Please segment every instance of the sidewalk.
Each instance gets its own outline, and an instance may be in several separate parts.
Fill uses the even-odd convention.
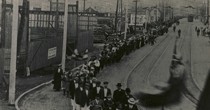
[[[52,86],[51,84],[39,90],[38,90],[35,92],[28,95],[24,98],[22,100],[19,104],[19,107],[23,110],[33,110],[70,110],[71,108],[70,99],[63,96],[62,93],[63,92],[55,92],[52,90]],[[144,47],[132,53],[128,56],[123,57],[120,63],[111,64],[113,65],[107,67],[102,71],[100,73],[97,77],[100,81],[106,81],[110,82],[109,85],[110,89],[111,87],[112,93],[116,88],[116,83],[120,82],[123,84],[123,88],[125,88],[126,84],[125,86],[124,82],[128,73],[133,67],[133,66],[137,64],[140,59],[150,51],[150,49],[154,48],[156,44],[153,46],[147,45]],[[166,36],[164,36],[158,37],[157,42],[157,43],[164,39],[165,37]]]
[[[196,82],[200,89],[201,91],[203,88],[208,74],[208,70],[210,69],[210,47],[209,38],[207,37],[205,37],[201,35],[198,38],[197,36],[195,32],[194,31],[194,36],[192,36],[192,64],[193,70],[192,74],[195,82]],[[204,27],[202,23],[201,25],[201,22],[196,21],[196,25],[195,23],[194,28],[195,26],[200,27]]]

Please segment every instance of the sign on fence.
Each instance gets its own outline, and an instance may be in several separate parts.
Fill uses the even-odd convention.
[[[52,47],[54,48],[49,48],[48,51],[48,59],[51,59],[56,57],[57,49],[57,47]]]

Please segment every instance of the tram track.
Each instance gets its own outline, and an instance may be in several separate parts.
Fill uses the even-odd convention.
[[[129,81],[128,83],[129,78],[135,69],[140,65],[141,65],[144,60],[151,55],[153,51],[159,47],[159,45],[160,45],[166,40],[170,38],[168,35],[168,33],[165,38],[159,42],[156,46],[149,51],[148,54],[147,54],[144,56],[143,57],[131,70],[127,75],[124,82],[125,82],[125,84],[128,88],[129,83]]]
[[[127,88],[128,86],[128,80],[131,74],[135,69],[136,68],[150,55],[153,51],[154,50],[161,44],[163,43],[161,42],[164,42],[168,37],[168,33],[164,39],[163,39],[153,48],[145,55],[143,57],[131,70],[130,72],[129,70],[129,72],[125,78],[124,83],[126,86]]]
[[[150,70],[149,74],[145,75],[145,78],[143,78],[147,80],[143,81],[148,84],[150,83],[147,81],[149,78],[152,72],[157,64],[157,62],[159,62],[161,58],[164,54],[168,48],[170,44],[174,41],[173,38],[174,40],[174,35],[170,35],[170,37],[168,33],[166,37],[167,38],[165,38],[158,44],[157,44],[155,48],[151,49],[149,53],[144,56],[133,68],[128,74],[125,81],[125,86],[126,84],[128,88],[129,86],[129,80],[131,76],[136,69],[138,69],[139,66],[151,55],[154,51],[155,50],[159,48],[161,51],[162,52],[158,53],[158,56],[155,60],[152,67],[151,72]],[[141,105],[137,105],[141,108],[142,108]]]
[[[172,39],[167,45],[165,49],[163,51],[155,62],[153,66],[152,67],[152,68],[149,72],[145,79],[146,79],[147,84],[150,85],[151,85],[150,80],[150,78],[156,67],[165,53],[166,53],[166,51],[169,47],[170,46],[169,43],[170,45],[173,41]]]
[[[185,51],[186,47],[185,46],[187,45],[189,53],[189,62],[184,63],[189,66],[188,74],[187,78],[188,82],[185,86],[186,87],[182,90],[182,94],[184,98],[185,98],[194,104],[194,106],[196,106],[199,100],[197,95],[194,95],[198,93],[197,92],[201,93],[201,90],[196,82],[194,81],[192,71],[193,73],[192,56],[192,52],[191,54],[192,48],[192,25],[191,28],[185,28],[190,30],[187,32],[191,34],[187,36],[190,38],[185,38],[187,37],[183,35],[183,37],[181,38],[179,38],[179,44],[177,46],[179,51]],[[155,59],[155,63],[152,64],[150,70],[148,74],[146,74],[144,79],[147,85],[150,85],[150,78],[155,69],[156,65],[158,65],[158,64],[168,48],[172,41],[173,36],[168,36],[159,43],[155,48],[151,49],[151,51],[142,58],[133,68],[129,73],[127,77],[126,78],[125,84],[129,87],[129,80],[134,71],[139,68],[139,67],[144,61],[145,60],[152,54],[155,49],[160,48],[160,46],[167,38],[171,38],[170,40],[171,42],[168,42],[165,46],[164,44],[165,48],[160,53],[158,57],[158,58]],[[188,44],[184,43],[187,42],[188,42]],[[167,108],[166,106],[163,108]],[[139,106],[141,106],[140,104]]]

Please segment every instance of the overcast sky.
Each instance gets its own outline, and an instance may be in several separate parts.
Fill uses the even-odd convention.
[[[155,6],[159,4],[160,3],[165,2],[169,5],[173,7],[178,10],[184,7],[184,6],[188,6],[191,5],[195,7],[198,5],[201,5],[204,1],[208,1],[206,0],[138,0],[138,6],[145,7]],[[86,0],[86,8],[90,7],[94,8],[99,11],[102,12],[114,12],[116,8],[116,6],[117,0]],[[46,3],[47,2],[49,3],[50,0],[28,0],[32,3],[29,3],[38,6],[42,5],[42,2]],[[135,6],[134,2],[133,1],[135,0],[123,0],[123,5],[125,5],[127,3],[129,7]],[[83,8],[83,1],[85,0],[78,0],[79,2],[79,6],[81,11]],[[73,0],[69,0],[70,4],[75,4],[77,0]],[[59,1],[63,2],[65,0],[57,0]],[[21,4],[21,2],[23,0],[19,0]],[[11,0],[6,0],[9,1],[13,1]],[[56,0],[52,0],[52,1],[56,1]],[[0,0],[1,3],[2,0]]]

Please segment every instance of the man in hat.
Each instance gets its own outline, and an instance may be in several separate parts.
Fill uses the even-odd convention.
[[[62,80],[61,76],[63,73],[62,68],[61,70],[61,65],[58,65],[58,67],[54,75],[54,79],[53,83],[54,85],[53,89],[56,91],[60,91],[61,87],[61,80]]]
[[[100,63],[99,59],[96,58],[94,61],[95,72],[93,73],[97,75],[99,73],[100,69]]]
[[[114,108],[114,104],[113,100],[111,96],[111,94],[108,94],[104,101],[104,108],[102,109],[107,110],[113,110]]]
[[[103,95],[102,92],[103,92],[102,89],[104,88],[101,87],[101,83],[102,82],[98,81],[96,83],[96,88],[93,89],[93,96],[99,95],[99,98],[102,99],[103,99]]]
[[[83,89],[84,85],[83,83],[79,83],[79,88],[76,89],[75,95],[76,109],[77,110],[81,110],[81,108],[84,108],[85,103],[83,97],[84,99],[84,87]]]
[[[171,85],[170,94],[173,94],[170,97],[170,99],[180,99],[181,97],[181,91],[184,84],[185,76],[185,69],[184,65],[181,61],[182,57],[181,59],[181,55],[177,55],[179,54],[173,56],[175,57],[172,60],[172,62],[170,68],[170,77],[168,83]]]
[[[111,95],[111,89],[108,88],[108,82],[106,81],[102,84],[104,84],[104,86],[102,90],[102,98],[105,100],[106,99],[108,95]]]
[[[126,88],[125,90],[125,94],[126,96],[125,100],[126,104],[125,102],[125,106],[126,108],[129,104],[126,102],[131,98],[135,98],[131,95],[131,91],[130,88]]]
[[[93,100],[95,99],[95,97],[96,85],[97,79],[95,78],[94,77],[90,83],[91,85],[90,86],[91,95],[90,99]],[[91,83],[91,82],[92,82],[93,83]]]
[[[171,64],[169,72],[170,70],[170,76],[169,83],[173,85],[175,84],[179,84],[183,82],[185,75],[185,68],[181,60],[182,60],[181,54],[177,54],[173,55],[173,58]]]
[[[75,93],[78,88],[79,88],[79,83],[78,85],[79,79],[78,77],[75,77],[74,80],[70,81],[70,85],[69,89],[71,100],[71,104],[73,108],[73,110],[77,109],[76,108],[75,97]]]
[[[83,110],[89,110],[90,108],[90,104],[91,98],[90,100],[91,96],[90,85],[91,84],[87,83],[86,82],[84,90],[84,94],[83,98],[84,106],[80,109]]]
[[[104,107],[102,106],[104,105],[103,100],[101,100],[99,95],[96,95],[96,96],[95,100],[91,101],[90,104],[90,110],[103,110]]]
[[[129,98],[128,103],[129,104],[126,108],[126,110],[138,110],[137,105],[136,107],[136,103],[137,101],[133,98]]]
[[[125,102],[126,104],[125,99],[126,99],[125,92],[121,87],[122,87],[121,83],[119,83],[115,86],[117,86],[117,90],[115,90],[113,96],[113,100],[115,104],[115,105],[122,104],[124,108],[124,106]]]

